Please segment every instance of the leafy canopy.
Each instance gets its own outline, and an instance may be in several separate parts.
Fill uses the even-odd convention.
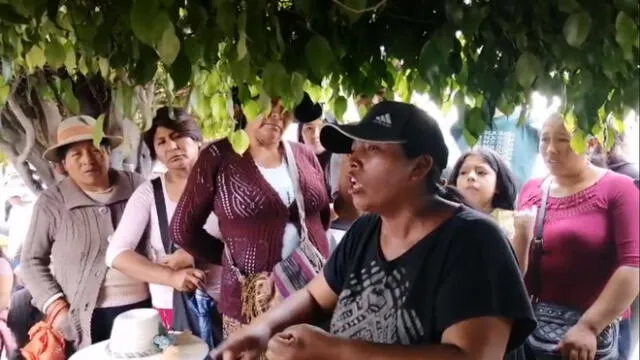
[[[358,95],[371,96],[386,88],[408,101],[413,92],[427,93],[446,109],[456,106],[464,110],[465,135],[472,143],[488,125],[495,108],[508,115],[517,105],[526,104],[532,91],[562,96],[567,122],[579,139],[593,133],[604,140],[613,129],[606,120],[611,113],[618,121],[612,125],[620,127],[626,110],[639,107],[639,25],[637,0],[333,0],[25,0],[0,0],[0,56],[3,65],[0,80],[0,105],[9,97],[11,81],[19,74],[29,74],[43,67],[64,68],[71,74],[101,74],[117,92],[116,97],[125,113],[136,112],[131,88],[157,79],[161,69],[169,103],[175,100],[179,89],[187,88],[188,100],[210,137],[228,133],[233,129],[231,87],[239,86],[238,96],[250,121],[268,109],[270,97],[281,97],[288,108],[296,105],[307,90],[313,100],[326,102],[340,120],[346,109],[346,99]],[[60,98],[72,112],[80,112],[68,81],[58,80],[52,88],[42,90]],[[236,133],[237,143],[245,144],[246,137]]]

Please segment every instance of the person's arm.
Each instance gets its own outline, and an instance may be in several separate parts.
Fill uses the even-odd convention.
[[[200,155],[190,174],[184,190],[178,203],[171,222],[169,231],[175,243],[195,257],[209,263],[220,264],[224,247],[222,241],[212,238],[203,227],[209,215],[213,210],[213,204],[217,186],[216,179],[222,160],[222,152],[226,150],[215,142],[203,150]]]
[[[293,326],[271,340],[269,350],[274,354],[289,352],[296,347],[282,345],[288,338],[314,348],[312,358],[336,360],[347,359],[389,360],[394,359],[440,359],[445,360],[470,359],[489,360],[502,359],[506,351],[520,344],[535,326],[531,310],[518,269],[506,239],[499,227],[479,225],[457,235],[461,240],[450,247],[447,264],[443,270],[442,284],[436,295],[433,323],[422,325],[435,328],[441,335],[440,343],[420,345],[395,345],[379,344],[358,340],[352,340],[315,332],[304,326]],[[330,305],[333,299],[326,299]]]
[[[36,307],[42,312],[47,314],[53,303],[63,303],[68,305],[64,294],[59,284],[53,275],[50,268],[51,260],[51,249],[55,240],[53,236],[55,215],[52,209],[48,206],[46,197],[41,196],[34,206],[34,209],[28,234],[23,244],[21,258],[22,259],[20,273],[21,279],[32,296]]]
[[[541,191],[535,184],[533,180],[524,185],[518,197],[517,206],[514,217],[514,235],[511,239],[512,246],[517,259],[520,270],[523,275],[527,273],[529,262],[530,249],[534,234],[535,220],[537,212],[537,207],[533,207],[526,203],[532,191]]]
[[[120,221],[114,233],[110,238],[109,245],[106,252],[105,261],[107,265],[140,281],[171,286],[170,280],[173,272],[170,268],[154,263],[135,251],[150,224],[150,212],[156,210],[153,206],[153,193],[150,183],[144,183],[134,192],[128,201]]]
[[[613,194],[609,206],[610,211],[609,220],[612,225],[619,267],[614,273],[597,299],[583,315],[580,321],[590,329],[598,334],[610,323],[630,306],[639,293],[640,271],[639,273],[640,236],[639,193],[637,188],[631,179],[621,178],[612,189]]]
[[[8,260],[0,256],[0,310],[8,308],[9,302],[10,302],[11,292],[13,285],[13,281],[14,277],[12,268]]]
[[[324,170],[321,166],[316,156],[308,149],[304,148],[303,154],[306,154],[314,169],[317,173],[318,177],[314,174],[309,174],[304,172],[300,172],[302,176],[312,176],[322,180],[321,184],[324,191],[327,195],[327,201],[323,204],[320,210],[320,214],[324,230],[328,230],[330,225],[331,219],[331,209],[329,195],[326,190],[325,175]]]
[[[410,360],[467,360],[471,359],[478,360],[488,360],[503,359],[512,323],[507,319],[492,317],[484,317],[466,320],[453,325],[444,332],[441,344],[412,346],[379,344],[357,340],[344,339],[333,337],[333,346],[328,346],[326,355],[322,359],[341,360],[356,359],[379,360],[393,360],[397,359]]]
[[[249,325],[234,333],[212,352],[209,356],[214,360],[221,359],[225,356],[239,356],[244,351],[254,351],[260,349],[264,351],[270,338],[274,335],[292,325],[312,322],[330,314],[336,306],[338,295],[348,274],[348,259],[354,256],[353,251],[355,244],[360,238],[360,228],[363,221],[361,220],[353,225],[344,238],[332,254],[324,268],[322,273],[318,275],[303,289],[295,293],[274,308],[258,317]]]

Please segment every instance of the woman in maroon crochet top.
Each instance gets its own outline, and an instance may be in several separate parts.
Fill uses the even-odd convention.
[[[514,249],[526,272],[526,284],[531,293],[539,298],[540,302],[565,306],[583,313],[576,325],[568,331],[559,345],[562,354],[571,359],[594,359],[597,336],[620,315],[627,321],[630,305],[638,294],[639,272],[639,192],[632,179],[592,165],[586,156],[574,152],[570,145],[571,135],[566,129],[562,117],[553,114],[543,125],[540,140],[540,150],[551,175],[546,179],[534,179],[525,184],[521,191],[518,207],[524,209],[541,206],[543,194],[550,185],[543,227],[544,251],[539,262],[529,260],[529,250],[534,233],[530,232],[514,239]],[[627,359],[628,332],[620,331],[620,359]]]
[[[172,220],[170,232],[175,242],[199,259],[215,263],[222,257],[223,269],[219,309],[224,316],[228,330],[247,321],[242,314],[241,285],[231,266],[235,266],[245,276],[262,272],[271,272],[274,266],[294,250],[300,242],[300,228],[293,184],[288,172],[281,136],[292,118],[279,101],[274,101],[269,115],[248,123],[245,128],[250,138],[250,148],[242,155],[237,154],[226,139],[217,141],[203,150],[191,173]],[[305,204],[306,223],[311,241],[326,258],[329,252],[326,234],[329,224],[329,200],[325,189],[323,172],[315,155],[303,145],[291,143],[292,148],[299,172],[300,185]],[[203,226],[211,211],[218,217],[220,230],[231,259],[223,255],[214,242],[204,241]]]

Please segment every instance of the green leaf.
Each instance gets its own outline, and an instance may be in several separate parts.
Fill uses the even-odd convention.
[[[361,17],[362,13],[349,10],[345,7],[356,10],[364,10],[367,6],[367,0],[342,0],[347,7],[340,6],[338,7],[340,11],[348,18],[351,24],[355,23],[360,17]]]
[[[295,8],[305,17],[312,17],[313,15],[313,0],[296,0],[294,3]]]
[[[27,66],[31,71],[37,68],[42,68],[46,62],[46,58],[43,50],[39,46],[35,45],[29,50],[30,51],[26,54],[25,58]]]
[[[541,63],[537,56],[529,52],[526,52],[521,55],[516,64],[516,77],[518,82],[522,87],[526,88],[530,88],[533,84],[539,74],[542,72],[543,68]]]
[[[68,78],[61,82],[61,86],[60,90],[62,101],[67,108],[71,114],[76,115],[80,114],[80,104],[77,98],[75,97],[73,89],[73,85],[70,79]]]
[[[259,105],[257,101],[250,99],[244,103],[242,108],[246,118],[248,122],[251,122],[257,119],[261,113],[260,105]]]
[[[577,129],[573,132],[570,144],[573,151],[577,153],[578,154],[583,154],[586,152],[587,146],[587,138],[584,132],[580,129]]]
[[[290,88],[292,93],[292,97],[295,104],[299,104],[302,100],[304,96],[304,84],[306,80],[304,76],[297,72],[291,73],[291,83]]]
[[[347,109],[347,99],[343,96],[339,96],[335,99],[334,106],[334,116],[340,121],[342,121]]]
[[[132,72],[133,78],[137,84],[144,85],[152,81],[157,71],[158,63],[158,56],[154,50],[148,46],[144,45],[140,45],[140,56]]]
[[[578,4],[576,0],[558,0],[558,9],[563,12],[568,14],[572,14],[573,13],[581,8],[579,4]]]
[[[53,37],[51,42],[48,43],[45,50],[45,56],[48,63],[51,66],[55,69],[57,69],[63,66],[66,58],[66,52],[64,47],[57,38]]]
[[[5,85],[0,86],[0,109],[2,109],[7,101],[10,94],[11,86],[7,84],[3,84]]]
[[[7,4],[0,4],[0,19],[9,23],[18,24],[27,24],[29,21],[29,19],[19,14],[11,5]]]
[[[204,46],[202,42],[195,38],[189,37],[184,40],[182,44],[182,48],[193,64],[197,62],[203,58]]]
[[[170,74],[173,81],[176,89],[181,89],[185,87],[189,82],[191,78],[192,74],[192,65],[185,51],[181,51],[178,55],[175,61],[171,66],[170,70]]]
[[[103,78],[107,78],[109,74],[109,62],[107,58],[101,57],[98,60],[98,64],[100,72]]]
[[[623,49],[628,50],[632,48],[633,46],[637,46],[638,42],[639,33],[637,24],[634,23],[633,19],[623,12],[619,12],[616,18],[615,26],[616,28],[616,41]]]
[[[476,138],[479,138],[485,130],[487,124],[484,120],[484,113],[482,109],[478,107],[475,107],[465,112],[464,122],[464,126],[467,131]]]
[[[240,129],[232,133],[228,136],[228,140],[230,143],[233,149],[236,153],[241,155],[245,153],[248,149],[250,144],[248,134],[244,130]]]
[[[65,58],[64,65],[68,72],[71,73],[75,72],[77,65],[76,53],[74,48],[70,41],[66,41],[68,42],[65,45]]]
[[[248,49],[247,51],[246,37],[247,37],[245,32],[241,32],[240,35],[238,42],[237,49],[237,60],[241,60],[247,57]]]
[[[92,133],[93,145],[98,148],[99,148],[104,137],[104,125],[105,115],[101,114],[96,120]]]
[[[1,60],[2,64],[2,70],[1,74],[4,79],[4,81],[8,82],[12,80],[13,76],[13,69],[12,62],[6,58]]]
[[[438,44],[439,40],[436,35],[425,42],[420,51],[418,62],[419,62],[418,68],[420,75],[425,81],[433,86],[433,77],[439,76],[441,68],[446,60],[446,55],[440,51],[441,46]]]
[[[208,19],[208,15],[206,10],[203,6],[196,3],[189,2],[189,6],[187,10],[187,18],[192,31],[195,33],[199,33],[205,26]]]
[[[592,20],[588,13],[584,11],[580,11],[569,16],[564,25],[563,32],[565,39],[570,46],[578,48],[586,41],[591,29]]]
[[[290,84],[289,78],[284,67],[280,63],[274,62],[269,62],[265,67],[262,74],[263,82],[263,87],[265,91],[269,96],[274,97],[282,97],[286,92],[287,88]]]
[[[478,140],[478,137],[474,136],[470,131],[465,128],[464,130],[463,128],[463,136],[466,142],[471,148],[474,147]]]
[[[211,109],[211,115],[217,120],[223,120],[228,118],[229,116],[227,109],[227,100],[222,94],[218,93],[211,97],[210,103]]]
[[[158,53],[161,59],[166,65],[170,65],[174,62],[178,55],[180,51],[180,41],[175,32],[173,25],[169,26],[171,27],[166,28],[159,43],[158,42],[157,49]]]
[[[223,1],[217,8],[216,16],[216,20],[215,22],[225,34],[229,35],[233,34],[236,30],[236,11],[235,4],[230,1]]]
[[[142,42],[148,45],[154,45],[156,38],[153,31],[155,22],[154,22],[158,9],[158,5],[156,0],[133,0],[133,3],[130,14],[130,20],[131,28],[135,36]]]
[[[249,78],[251,68],[250,67],[250,60],[249,56],[245,56],[242,59],[231,62],[230,65],[231,74],[236,83],[241,83],[247,81]]]
[[[445,3],[445,11],[447,15],[448,19],[449,19],[454,23],[459,25],[463,23],[464,17],[464,9],[461,3],[461,1],[457,0],[447,0]]]
[[[334,65],[335,59],[332,49],[327,39],[320,35],[314,35],[305,46],[305,53],[309,67],[318,80],[322,80],[322,78],[330,72]]]

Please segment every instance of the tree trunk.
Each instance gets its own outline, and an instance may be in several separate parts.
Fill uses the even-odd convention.
[[[0,151],[6,154],[23,180],[26,187],[37,194],[45,188],[52,186],[64,176],[53,169],[55,165],[41,157],[46,149],[56,143],[57,128],[64,117],[60,109],[65,109],[64,105],[43,99],[29,81],[46,81],[45,77],[39,74],[30,78],[15,79],[7,106],[0,111]],[[123,145],[112,151],[112,168],[141,172],[142,176],[148,176],[153,169],[148,150],[143,142],[140,129],[132,120],[123,118],[121,110],[117,108],[102,78],[96,77],[88,79],[78,75],[73,91],[80,102],[81,113],[95,117],[107,109],[109,127],[104,131],[108,134],[121,136],[125,139]],[[153,113],[153,84],[139,89],[142,94],[137,96],[142,116],[146,117]]]

